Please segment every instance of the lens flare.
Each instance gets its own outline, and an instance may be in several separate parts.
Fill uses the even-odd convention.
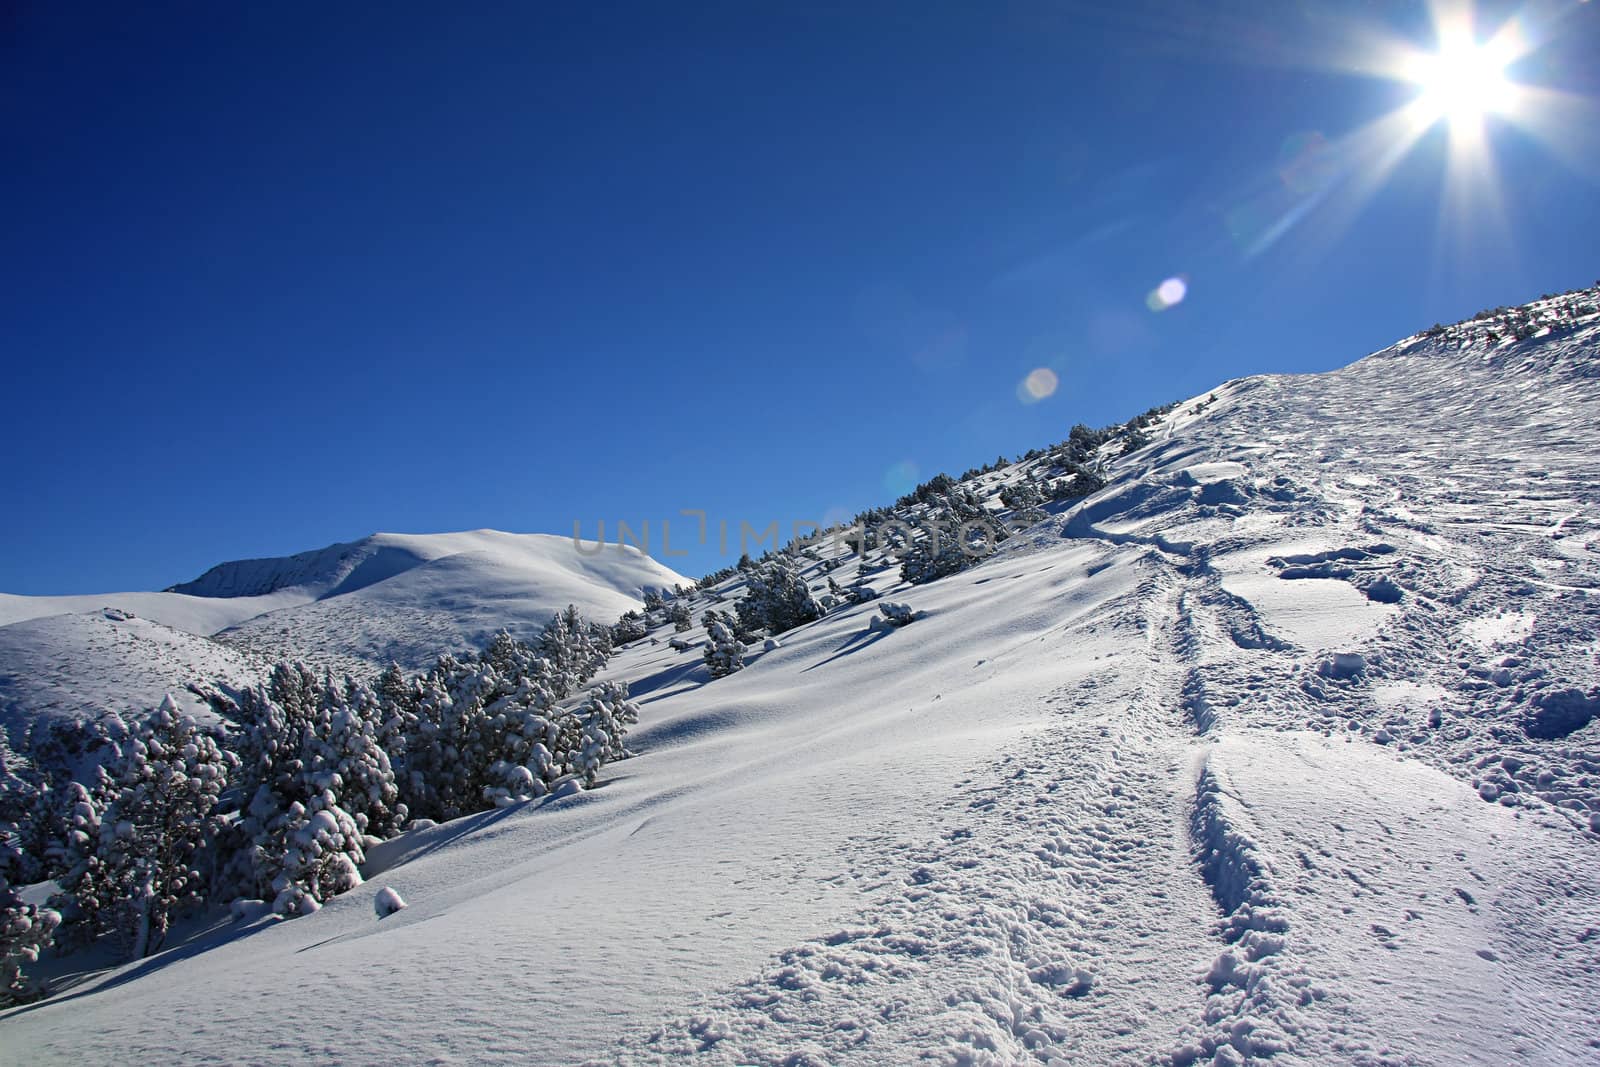
[[[1153,312],[1160,312],[1170,309],[1183,301],[1187,294],[1187,282],[1181,277],[1174,276],[1165,280],[1147,295],[1146,304]]]
[[[1053,395],[1059,386],[1058,376],[1052,369],[1041,367],[1033,370],[1023,379],[1018,388],[1018,395],[1023,403],[1036,403]]]
[[[910,460],[903,460],[890,467],[883,477],[883,485],[889,492],[897,496],[903,495],[915,488],[918,483],[920,471],[918,465]]]

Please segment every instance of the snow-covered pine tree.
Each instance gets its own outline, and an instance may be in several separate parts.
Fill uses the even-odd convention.
[[[913,584],[922,584],[958,572],[975,563],[986,554],[976,532],[970,530],[965,536],[961,530],[944,527],[910,547],[903,556],[900,573],[902,579]],[[966,537],[964,547],[962,537]]]
[[[628,757],[624,742],[628,727],[638,722],[638,705],[628,699],[628,688],[625,682],[606,682],[590,690],[584,702],[575,712],[581,731],[581,745],[572,762],[572,771],[582,777],[586,786],[593,786],[602,764]]]
[[[248,838],[248,879],[251,895],[272,896],[275,910],[287,915],[303,914],[322,902],[329,886],[353,884],[348,875],[364,858],[364,838],[392,836],[409,816],[392,767],[379,737],[399,728],[375,690],[349,679],[339,684],[298,664],[278,664],[267,685],[242,692],[235,715],[240,726],[241,780],[247,801],[238,830]],[[338,848],[343,858],[328,853]]]
[[[59,913],[48,907],[43,908],[23,902],[20,892],[22,885],[17,872],[23,864],[20,848],[10,836],[0,833],[0,1006],[20,1003],[33,998],[39,991],[23,969],[36,962],[41,951],[50,945],[53,934],[60,921]]]
[[[672,602],[668,611],[668,618],[672,622],[675,633],[684,633],[693,627],[692,612],[686,599],[680,597]]]
[[[614,651],[615,645],[614,635],[611,627],[597,622],[586,622],[590,643],[598,656],[609,658]]]
[[[805,581],[788,557],[781,555],[754,567],[746,573],[747,594],[735,605],[741,627],[746,633],[764,629],[773,634],[781,633],[820,618],[823,612]]]
[[[56,935],[57,943],[71,948],[91,942],[107,924],[107,919],[99,914],[99,902],[93,895],[79,892],[92,867],[99,845],[101,829],[100,808],[101,799],[79,782],[74,781],[68,785],[61,836],[54,846],[60,870],[56,880],[61,890],[51,898],[50,905],[61,913],[62,923]]]
[[[1003,488],[999,494],[1002,504],[1021,515],[1032,515],[1038,513],[1043,502],[1042,495],[1030,480],[1022,480],[1015,484]]]
[[[610,652],[610,646],[603,648],[596,642],[594,628],[589,625],[575,606],[569,604],[567,608],[557,614],[545,628],[533,649],[550,664],[558,678],[568,680],[554,686],[557,699],[564,698],[604,667]]]
[[[407,740],[415,730],[420,689],[416,679],[408,678],[397,664],[391,663],[371,684],[378,703],[378,714],[381,720],[377,733],[378,744],[388,756],[401,803],[408,803],[408,784],[410,776],[410,757]]]
[[[1073,500],[1080,499],[1100,490],[1106,484],[1103,478],[1087,467],[1072,463],[1068,469],[1072,472],[1070,478],[1056,480],[1051,486],[1050,497],[1054,500]]]
[[[712,678],[721,678],[741,670],[744,665],[743,645],[736,637],[731,619],[728,614],[708,609],[703,620],[708,638],[703,654],[704,659]]]
[[[457,731],[457,713],[452,695],[467,667],[453,656],[445,655],[425,674],[409,683],[411,693],[405,706],[410,710],[404,720],[404,749],[403,772],[397,774],[397,783],[410,817],[443,820],[461,792],[453,783],[460,770],[460,759],[454,741]]]
[[[202,879],[196,867],[199,852],[213,836],[218,818],[215,807],[237,761],[167,697],[156,711],[130,730],[103,769],[103,809],[98,847],[77,887],[77,896],[108,923],[129,958],[141,958],[160,948],[174,916],[201,902]]]
[[[499,662],[495,660],[497,644],[507,635],[499,634],[481,656],[503,673],[513,675],[526,673],[527,660],[535,654],[545,661],[548,674],[547,684],[558,699],[566,697],[584,680],[580,673],[588,664],[579,662],[577,642],[582,638],[581,626],[573,626],[565,613],[557,613],[544,628],[533,647],[527,647],[525,654],[517,656],[514,662]]]
[[[38,908],[23,901],[19,890],[42,874],[42,866],[28,841],[36,836],[40,808],[49,793],[37,782],[31,766],[9,748],[4,730],[0,728],[0,1006],[25,1001],[37,993],[36,985],[24,974],[24,968],[37,961],[39,952],[50,943],[61,916],[52,908]]]
[[[4,729],[0,727],[0,837],[12,843],[15,854],[11,862],[11,878],[18,884],[30,884],[46,878],[51,872],[45,858],[51,834],[53,790],[28,760],[11,750]]]
[[[622,615],[612,629],[613,636],[616,644],[624,644],[644,638],[648,633],[648,624],[644,616],[636,610],[630,610]]]
[[[282,851],[277,860],[277,872],[271,884],[274,894],[272,908],[278,914],[289,917],[313,913],[327,900],[362,884],[359,865],[365,858],[362,833],[349,813],[337,804],[331,791],[324,791],[306,802],[294,801],[281,818]]]
[[[319,743],[314,756],[322,771],[323,780],[365,836],[381,840],[397,835],[407,819],[407,810],[399,795],[395,773],[380,737],[386,732],[386,714],[378,694],[369,686],[347,677],[340,683],[326,678],[314,736]]]
[[[477,723],[478,738],[467,747],[474,760],[482,762],[482,783],[477,800],[478,807],[499,805],[544,795],[550,782],[563,772],[563,734],[555,709],[557,697],[547,681],[555,673],[548,662],[539,657],[499,658],[505,669],[489,669],[479,678],[479,689],[474,698],[483,704]],[[562,679],[575,682],[575,676],[561,672]],[[577,743],[574,737],[566,742],[567,748]],[[566,732],[576,734],[575,727]]]

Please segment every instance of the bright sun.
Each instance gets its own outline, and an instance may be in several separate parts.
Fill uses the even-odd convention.
[[[1412,62],[1408,77],[1422,89],[1417,104],[1429,120],[1444,118],[1454,125],[1477,124],[1485,115],[1503,112],[1512,102],[1513,86],[1505,74],[1506,59],[1492,48],[1464,42],[1450,45],[1435,54],[1419,56]]]

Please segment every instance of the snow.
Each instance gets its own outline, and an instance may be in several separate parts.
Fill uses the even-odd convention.
[[[226,643],[278,659],[306,648],[337,665],[398,663],[411,669],[425,667],[441,652],[479,648],[502,627],[521,637],[536,632],[570,602],[591,619],[610,621],[630,609],[639,608],[644,588],[668,589],[687,580],[630,546],[611,544],[600,551],[589,541],[581,553],[571,537],[479,532],[424,536],[379,535],[368,543],[374,554],[346,574],[339,570],[322,581],[338,579],[332,590],[316,601],[247,620],[217,636]],[[378,571],[366,569],[374,559],[382,562]]]
[[[134,592],[54,596],[34,596],[0,593],[0,626],[41,618],[69,614],[83,614],[110,608],[121,610],[175,629],[198,635],[209,635],[258,615],[307,602],[314,597],[308,590],[286,590],[260,597],[215,598],[163,592]]]
[[[286,558],[223,564],[176,591],[63,597],[0,596],[0,724],[14,729],[31,716],[91,716],[102,711],[132,712],[153,707],[170,691],[188,711],[207,715],[205,702],[187,690],[191,684],[254,681],[274,660],[305,659],[317,666],[363,674],[394,661],[417,670],[443,653],[479,648],[502,627],[522,635],[534,633],[570,602],[596,621],[609,621],[640,604],[644,588],[668,589],[686,579],[631,547],[578,550],[570,537],[480,531],[434,535],[384,534]]]
[[[1313,579],[1286,581],[1271,573],[1228,573],[1220,583],[1224,590],[1246,602],[1257,612],[1266,632],[1297,647],[1314,650],[1357,644],[1377,633],[1393,612],[1389,606],[1372,602],[1357,588],[1341,580]]]
[[[380,920],[404,909],[408,906],[399,893],[391,887],[386,886],[374,896],[373,901],[375,913]]]
[[[113,609],[104,611],[39,618],[0,627],[0,724],[19,737],[23,723],[39,717],[92,718],[104,712],[126,713],[155,707],[170,693],[183,710],[198,717],[210,718],[209,706],[187,687],[211,685],[217,678],[250,679],[263,673],[265,665],[238,650]]]
[[[1327,375],[1246,378],[1179,406],[1150,435],[1155,444],[1111,463],[1111,486],[1020,533],[983,565],[907,591],[892,569],[866,571],[878,594],[913,601],[920,617],[909,629],[872,629],[873,602],[836,609],[714,682],[700,659],[703,630],[629,645],[605,673],[629,681],[643,708],[631,759],[606,766],[596,786],[414,830],[369,851],[364,884],[307,917],[173,946],[152,961],[83,977],[62,996],[3,1016],[0,1061],[36,1064],[145,1060],[548,1063],[881,1064],[1593,1063],[1600,1044],[1600,885],[1594,860],[1600,841],[1600,662],[1597,326],[1592,324],[1492,349],[1451,336],[1410,341]],[[287,616],[304,640],[335,640],[340,626],[365,634],[342,651],[365,655],[389,636],[388,611],[438,599],[457,566],[481,574],[510,570],[462,548],[320,602],[351,604],[349,616]],[[384,891],[411,905],[374,922]],[[428,635],[464,634],[477,623],[470,613]],[[853,559],[832,574],[845,587],[864,574]],[[233,588],[272,588],[253,568]]]
[[[1248,895],[1258,908],[1265,900],[1287,917],[1279,949],[1262,957],[1259,970],[1282,984],[1267,992],[1258,978],[1249,1013],[1299,1043],[1331,1040],[1315,1033],[1337,1019],[1343,1042],[1364,1044],[1397,1062],[1435,1062],[1446,1048],[1451,1063],[1497,1065],[1512,1063],[1592,1064],[1595,1032],[1592,1004],[1600,947],[1593,944],[1600,921],[1600,890],[1591,874],[1594,848],[1554,817],[1485,804],[1467,786],[1427,766],[1386,756],[1363,744],[1297,734],[1262,737],[1248,734],[1224,739],[1208,753],[1206,767],[1217,779],[1234,850],[1247,844],[1260,875]],[[1322,993],[1310,1006],[1299,1002],[1302,987]],[[1238,1012],[1229,1002],[1220,1021],[1231,1021]]]
[[[1463,635],[1475,643],[1488,649],[1519,644],[1531,636],[1536,619],[1534,613],[1523,611],[1503,611],[1495,614],[1470,620],[1462,628]]]

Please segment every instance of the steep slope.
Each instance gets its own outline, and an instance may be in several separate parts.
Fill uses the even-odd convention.
[[[1037,523],[984,563],[926,586],[898,587],[896,571],[850,557],[832,574],[845,585],[859,574],[927,614],[902,630],[872,628],[873,603],[843,608],[787,634],[735,676],[709,683],[698,653],[640,641],[612,664],[645,700],[635,759],[610,766],[600,788],[415,831],[373,851],[366,885],[303,920],[227,931],[83,983],[65,997],[5,1016],[0,1058],[29,1063],[109,1062],[171,1053],[251,1063],[317,1056],[350,1062],[1143,1064],[1590,1064],[1599,1045],[1600,761],[1595,591],[1600,588],[1599,322],[1591,298],[1580,315],[1565,305],[1416,338],[1329,375],[1247,378],[1174,409],[1146,447],[1110,462],[1106,489]],[[378,921],[371,898],[388,884],[412,906]],[[1024,463],[978,480],[986,496],[1029,473]],[[285,1026],[281,990],[293,990],[293,1026]]]

